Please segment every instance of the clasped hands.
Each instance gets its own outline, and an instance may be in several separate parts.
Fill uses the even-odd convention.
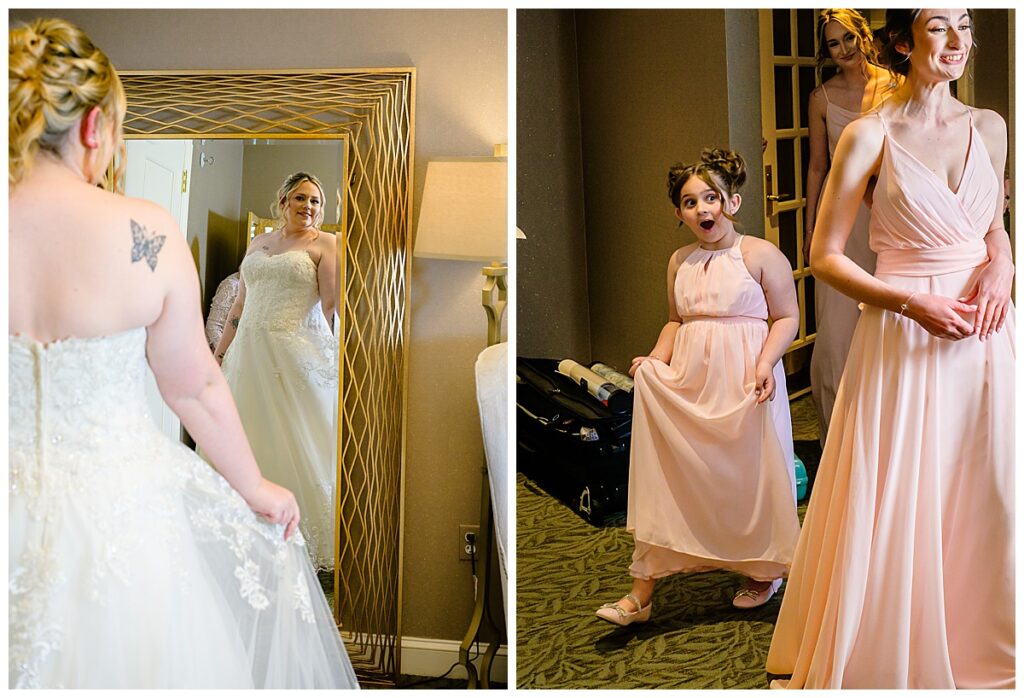
[[[908,299],[905,314],[934,336],[956,341],[976,334],[982,342],[1002,329],[1009,310],[1014,269],[1011,261],[998,257],[984,266],[974,279],[964,295],[956,299],[925,293],[917,293]],[[973,314],[973,322],[965,317]]]

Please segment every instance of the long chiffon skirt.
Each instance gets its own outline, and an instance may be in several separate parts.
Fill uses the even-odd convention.
[[[673,573],[728,569],[766,582],[786,575],[800,529],[796,513],[791,424],[782,362],[775,365],[776,395],[772,401],[756,405],[754,367],[767,335],[766,322],[727,318],[684,323],[678,332],[671,365],[656,361],[646,362],[637,370],[631,452],[627,529],[635,535],[635,549],[629,574],[640,579],[659,578]]]
[[[865,306],[854,339],[768,658],[768,673],[791,676],[790,688],[910,688],[1011,687],[1014,682],[1014,320],[1012,307],[1004,328],[984,343],[974,336],[956,342],[935,338],[911,320],[877,308]],[[933,277],[877,276],[906,290],[961,297],[976,269]]]

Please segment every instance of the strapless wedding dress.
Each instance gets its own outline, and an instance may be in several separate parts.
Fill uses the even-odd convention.
[[[301,532],[285,542],[282,526],[264,523],[214,469],[190,450],[160,433],[146,410],[145,327],[114,335],[42,344],[22,337],[9,337],[9,686],[14,687],[148,688],[241,687],[356,687],[356,679],[310,561]]]
[[[271,256],[257,250],[242,261],[241,274],[246,286],[246,301],[235,336],[221,364],[254,454],[265,477],[293,491],[301,511],[300,526],[317,569],[333,569],[336,462],[336,430],[335,425],[338,385],[337,341],[326,323],[319,301],[316,265],[305,250],[296,250]]]

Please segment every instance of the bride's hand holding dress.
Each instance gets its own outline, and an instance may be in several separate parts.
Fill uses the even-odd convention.
[[[291,538],[298,526],[300,519],[299,507],[292,492],[264,478],[254,493],[245,500],[253,511],[269,523],[285,525],[284,537],[286,541]]]
[[[160,275],[155,279],[162,284],[164,293],[159,317],[148,327],[146,354],[162,397],[179,418],[213,465],[254,511],[272,523],[288,524],[287,538],[298,523],[299,512],[294,496],[290,491],[263,478],[245,435],[227,383],[207,348],[199,307],[199,289],[190,250],[174,219],[160,207],[139,201],[135,204],[144,208],[153,230],[166,231],[167,236],[160,254]]]

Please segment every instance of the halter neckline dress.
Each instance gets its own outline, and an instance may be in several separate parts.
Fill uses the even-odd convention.
[[[771,401],[756,405],[754,369],[768,333],[768,309],[762,286],[752,278],[742,258],[740,235],[732,246],[721,250],[695,249],[678,268],[674,288],[676,308],[683,321],[677,332],[671,362],[649,361],[641,364],[635,375],[633,424],[626,526],[636,540],[630,575],[644,579],[664,577],[673,573],[728,569],[765,582],[784,576],[789,567],[799,530],[795,501],[792,431],[782,362],[775,365],[776,395]]]

